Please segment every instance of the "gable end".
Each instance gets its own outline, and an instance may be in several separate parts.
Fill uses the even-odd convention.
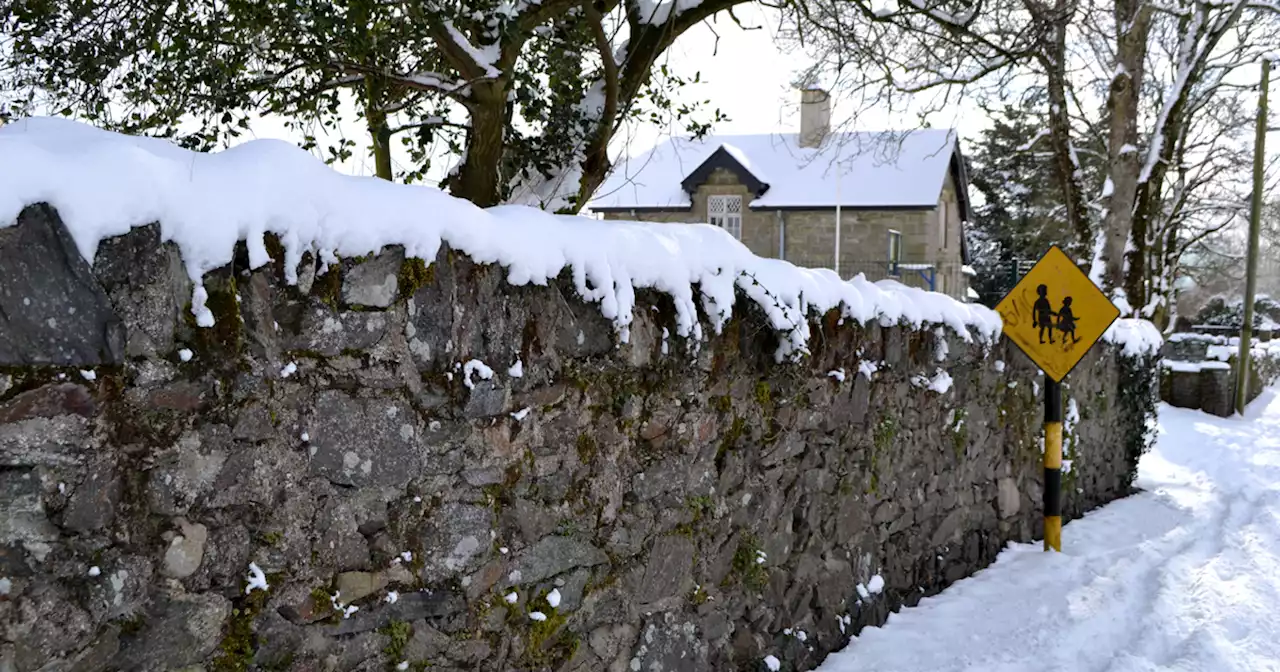
[[[706,183],[712,173],[717,169],[724,169],[734,174],[738,179],[754,196],[758,197],[763,194],[769,189],[770,185],[762,181],[743,165],[728,151],[724,147],[720,147],[700,165],[685,177],[681,184],[683,191],[691,195],[695,193],[700,185]]]
[[[971,262],[967,241],[967,225],[970,221],[972,216],[971,204],[969,198],[969,182],[966,167],[966,163],[957,138],[949,167],[955,189],[957,202],[960,212],[961,226],[960,237],[961,257],[963,265]]]

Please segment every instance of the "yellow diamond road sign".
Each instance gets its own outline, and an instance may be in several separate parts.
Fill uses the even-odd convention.
[[[1050,379],[1060,382],[1092,347],[1119,315],[1120,311],[1072,260],[1058,246],[1053,246],[995,308],[1004,321],[1004,333],[1043,370]]]

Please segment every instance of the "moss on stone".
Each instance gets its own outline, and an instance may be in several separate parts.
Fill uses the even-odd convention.
[[[728,395],[723,395],[719,396],[711,397],[711,406],[717,411],[721,413],[729,413],[732,409],[732,398]]]
[[[598,450],[598,445],[594,438],[585,432],[578,435],[576,445],[577,453],[582,464],[586,465],[591,463],[594,459]]]
[[[528,667],[557,669],[575,655],[580,642],[579,636],[566,627],[568,616],[557,609],[550,608],[550,605],[538,604],[539,609],[534,609],[546,616],[545,620],[539,621],[528,619],[529,628],[526,638],[526,646],[522,659]]]
[[[253,626],[254,621],[268,601],[269,591],[252,591],[237,601],[231,612],[231,617],[225,626],[223,638],[219,644],[216,655],[211,666],[212,672],[243,672],[251,669],[258,642]],[[268,585],[275,585],[282,577],[276,575],[268,577]]]
[[[312,611],[317,620],[324,620],[332,618],[337,615],[337,610],[333,607],[331,594],[324,588],[320,587],[316,587],[310,592],[309,596],[312,603]]]
[[[718,446],[715,461],[718,470],[722,470],[724,466],[724,459],[729,451],[733,449],[738,441],[745,431],[745,420],[741,417],[735,416],[730,426],[722,435],[721,440]]]
[[[886,453],[892,447],[899,432],[899,425],[895,418],[888,416],[884,416],[873,431],[869,470],[870,476],[867,492],[873,494],[878,493],[879,479],[879,464],[881,455]]]
[[[701,495],[699,496],[691,496],[686,499],[686,506],[693,514],[695,523],[700,521],[708,514],[712,511],[714,505],[710,495]]]
[[[749,533],[744,533],[732,559],[731,570],[722,583],[726,586],[738,582],[747,587],[758,590],[764,587],[768,579],[768,573],[760,561],[762,548],[755,536]]]
[[[114,621],[119,628],[120,635],[127,637],[131,636],[137,633],[142,629],[146,622],[146,614],[140,610],[139,612],[127,617],[122,617]]]
[[[192,311],[192,304],[188,301],[183,312],[184,318],[194,335],[193,348],[205,363],[214,362],[236,362],[239,368],[246,368],[242,356],[244,352],[244,327],[237,294],[237,285],[234,277],[227,277],[225,281],[211,277],[206,280],[205,287],[208,296],[204,305],[214,317],[214,326],[200,328]]]
[[[413,634],[413,627],[407,622],[392,619],[387,625],[379,629],[378,632],[388,637],[389,641],[383,652],[387,655],[390,662],[393,666],[402,660],[404,649]]]
[[[771,406],[772,400],[771,390],[768,382],[762,380],[757,382],[754,389],[754,396],[757,402],[763,407]]]
[[[592,387],[592,382],[586,372],[583,371],[581,366],[578,362],[570,361],[564,367],[561,372],[561,379],[568,383],[581,393],[585,393],[588,389]]]
[[[341,262],[329,265],[324,275],[317,276],[312,284],[311,295],[336,310],[340,306],[342,282]]]
[[[873,434],[873,446],[877,452],[882,452],[890,448],[898,434],[899,428],[896,419],[890,416],[884,416],[877,425]]]
[[[264,234],[263,238],[264,246],[273,263],[273,268],[282,279],[285,268],[286,251],[278,236],[269,232]]]
[[[434,264],[429,264],[423,259],[408,256],[402,263],[397,277],[398,291],[402,297],[409,297],[420,288],[434,282],[435,278]]]
[[[705,519],[712,511],[714,505],[712,499],[708,494],[699,496],[691,496],[686,499],[686,508],[690,514],[690,519],[675,526],[674,533],[681,536],[692,537],[696,536],[701,529],[701,525]]]
[[[772,416],[767,417],[768,428],[768,432],[761,437],[761,446],[768,446],[776,443],[783,433],[783,426]]]

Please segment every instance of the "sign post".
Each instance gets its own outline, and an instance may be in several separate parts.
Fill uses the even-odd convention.
[[[1044,372],[1044,487],[1043,494],[1045,550],[1061,551],[1061,482],[1063,426],[1061,382],[1096,343],[1119,315],[1120,311],[1074,262],[1057,246],[1052,246],[995,308],[1004,321],[1004,334]]]

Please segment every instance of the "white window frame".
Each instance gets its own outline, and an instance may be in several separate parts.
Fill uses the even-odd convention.
[[[738,240],[742,240],[742,210],[743,204],[741,195],[709,195],[707,201],[707,220],[709,224],[725,229]]]
[[[902,242],[902,233],[897,230],[891,229],[888,231],[887,244],[887,253],[889,264],[889,270],[891,275],[896,275],[901,262]]]

